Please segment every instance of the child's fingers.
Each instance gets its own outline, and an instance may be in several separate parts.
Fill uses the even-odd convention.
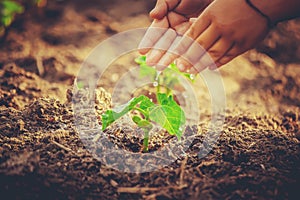
[[[211,21],[209,20],[207,20],[200,15],[200,17],[198,18],[190,18],[189,22],[191,23],[191,26],[189,30],[187,31],[186,36],[191,38],[195,40],[206,30],[211,26]]]
[[[191,68],[188,70],[187,69],[187,73],[192,74],[198,74],[199,72],[193,67]]]
[[[139,53],[144,55],[145,54],[149,52],[150,50],[164,34],[166,31],[169,25],[167,19],[165,18],[161,20],[154,20],[150,27],[147,30],[138,47],[139,51]]]
[[[178,55],[182,55],[187,52],[189,48],[198,37],[205,29],[209,27],[210,23],[210,21],[205,21],[196,19],[198,20],[190,26],[190,27],[182,38],[178,43],[174,49],[174,50]],[[196,24],[197,21],[197,25]]]
[[[167,15],[168,11],[168,6],[165,0],[157,0],[156,4],[154,8],[150,13],[150,17],[154,19],[161,19],[165,16]]]
[[[178,68],[181,72],[185,72],[193,74],[195,74],[199,73],[209,66],[212,65],[213,61],[212,60],[209,56],[208,54],[204,54],[196,63],[192,64],[188,61],[187,60],[182,58],[182,57],[177,59],[176,62]]]
[[[180,41],[182,37],[181,36],[177,36],[174,40],[170,47],[169,47],[168,51],[165,52],[165,53],[159,61],[158,63],[158,67],[161,66],[164,68],[167,66],[169,66],[178,56],[176,53],[175,55],[174,48],[178,42],[179,41]],[[160,68],[158,68],[158,70],[163,70]]]
[[[147,64],[151,66],[158,64],[158,61],[163,57],[165,53],[171,46],[176,38],[177,34],[176,33],[173,29],[168,29],[155,45],[153,47],[153,51],[152,49],[147,57]],[[164,65],[163,67],[165,67]]]
[[[197,73],[198,73],[202,71],[209,66],[212,65],[213,61],[209,55],[208,53],[203,51],[202,53],[201,51],[197,57],[193,56],[193,59],[197,58],[197,60],[193,60],[184,55],[176,60],[176,62],[177,66],[180,71],[185,72],[192,73],[190,72]],[[191,56],[190,54],[189,56]]]
[[[210,26],[195,39],[195,41],[199,44],[207,51],[221,38],[221,36],[218,31],[217,32],[213,26]]]
[[[193,66],[189,62],[182,58],[178,58],[176,61],[177,69],[178,67],[179,71],[184,72],[188,72],[190,68],[191,69]]]
[[[192,24],[197,21],[197,18],[191,18],[190,17],[189,22]]]
[[[181,35],[182,35],[189,29],[190,25],[188,22],[184,22],[186,23],[182,23],[178,26],[175,26],[174,29],[176,30],[177,36],[170,47],[169,48],[169,49],[161,59],[159,62],[159,65],[162,66],[167,66],[171,64],[179,55],[178,54],[174,54],[176,53],[175,49],[178,43],[181,41],[182,37]]]
[[[174,10],[181,2],[183,0],[165,0],[168,6],[169,10],[170,12],[170,10]]]
[[[234,42],[223,37],[222,36],[208,51],[208,52],[211,58],[214,62],[216,62],[226,55],[233,47],[234,46]]]
[[[232,60],[233,59],[240,54],[240,52],[236,46],[233,46],[233,47],[221,57],[217,60],[216,59],[215,66],[211,66],[208,68],[213,70],[213,69],[221,67],[221,66],[226,64]]]
[[[185,60],[189,61],[192,66],[196,65],[202,56],[205,52],[205,50],[211,46],[218,40],[220,36],[219,36],[218,32],[215,32],[213,27],[208,25],[211,23],[207,21],[205,22],[201,20],[197,19],[187,32],[187,33],[179,42],[174,49],[174,51],[177,55],[182,56]],[[198,28],[197,29],[197,25],[199,25],[202,27]],[[202,45],[204,44],[205,46]]]

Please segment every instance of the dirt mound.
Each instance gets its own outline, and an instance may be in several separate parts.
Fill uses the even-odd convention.
[[[140,174],[131,174],[119,172],[108,168],[94,158],[85,148],[73,123],[72,111],[67,104],[61,104],[58,100],[41,98],[29,105],[21,112],[12,108],[1,109],[1,122],[0,138],[1,142],[0,155],[1,193],[13,197],[38,199],[43,197],[48,199],[65,197],[72,198],[111,198],[115,199],[126,198],[157,198],[178,199],[187,198],[194,199],[198,197],[209,198],[283,198],[289,198],[295,194],[299,178],[300,154],[299,141],[291,134],[278,131],[280,127],[284,130],[293,126],[293,113],[286,114],[284,119],[267,116],[243,115],[235,116],[230,112],[226,118],[225,127],[217,144],[207,157],[198,158],[199,146],[203,141],[207,127],[199,125],[200,132],[188,150],[186,156],[177,160],[173,164],[158,171]],[[123,126],[119,131],[122,136],[115,131],[108,133],[123,139],[114,142],[127,146],[132,146],[132,138],[123,136],[131,134],[130,128]],[[14,188],[18,188],[19,193],[14,193]],[[50,193],[55,189],[55,193]]]

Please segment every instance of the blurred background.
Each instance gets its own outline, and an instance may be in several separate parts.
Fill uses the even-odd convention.
[[[29,102],[34,97],[49,95],[65,101],[65,89],[71,86],[82,63],[89,54],[100,42],[117,33],[136,28],[143,28],[149,26],[151,21],[147,14],[155,6],[155,0],[114,0],[110,1],[102,0],[90,0],[86,1],[78,0],[44,0],[20,1],[1,0],[1,8],[0,71],[2,75],[12,63],[15,71],[21,70],[35,74],[37,80],[32,81],[21,75],[18,79],[13,81],[11,86],[5,84],[6,77],[1,78],[1,100],[0,105],[11,105],[17,108],[21,108]],[[249,110],[267,112],[278,112],[282,106],[300,107],[299,86],[299,69],[298,65],[300,58],[300,29],[299,20],[292,20],[278,25],[257,48],[246,53],[220,69],[224,79],[229,107],[235,108],[237,104],[243,110]],[[130,56],[115,63],[112,71],[107,74],[107,86],[111,85],[120,77],[118,69],[129,69],[134,63]],[[194,90],[198,91],[205,90],[205,85],[200,80]],[[204,104],[201,99],[209,100],[209,96],[199,96],[200,104]],[[38,88],[39,92],[28,89],[33,87]],[[11,92],[15,90],[24,92]]]

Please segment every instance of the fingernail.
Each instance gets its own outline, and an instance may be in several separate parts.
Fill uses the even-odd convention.
[[[189,22],[193,23],[198,19],[196,18],[191,18],[190,17]]]
[[[151,10],[149,14],[151,18],[152,17],[156,17],[152,15],[156,15],[156,9],[155,8]]]
[[[144,48],[143,50],[142,48],[138,50],[139,53],[143,55],[147,54],[148,53],[150,49]]]

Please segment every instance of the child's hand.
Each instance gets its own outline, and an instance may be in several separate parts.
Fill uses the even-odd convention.
[[[161,19],[166,16],[168,15],[168,13],[172,11],[178,13],[178,14],[186,17],[187,18],[196,17],[214,0],[157,0],[156,6],[155,7],[150,13],[150,17],[154,19]]]
[[[162,50],[153,50],[153,48],[162,49],[168,49],[174,41],[178,33],[179,34],[183,35],[190,27],[189,19],[192,17],[197,17],[203,10],[212,0],[158,0],[155,8],[151,11],[150,15],[154,20],[152,24],[145,35],[139,47],[141,55],[142,54],[150,53],[147,57],[147,62],[150,66],[152,62],[154,65],[166,52]]]
[[[175,52],[197,61],[194,65],[193,72],[198,72],[207,67],[213,68],[225,64],[242,53],[252,48],[265,37],[268,32],[267,20],[246,4],[245,0],[216,0],[209,5],[197,19],[192,20],[193,23],[185,34],[199,44],[208,52],[212,60],[207,59],[203,51],[201,52],[193,50],[194,44],[188,41],[183,38],[175,47]],[[159,62],[159,66],[167,66],[179,56],[167,53],[163,57]],[[181,58],[177,60],[177,65],[182,72],[191,69],[192,65]]]

